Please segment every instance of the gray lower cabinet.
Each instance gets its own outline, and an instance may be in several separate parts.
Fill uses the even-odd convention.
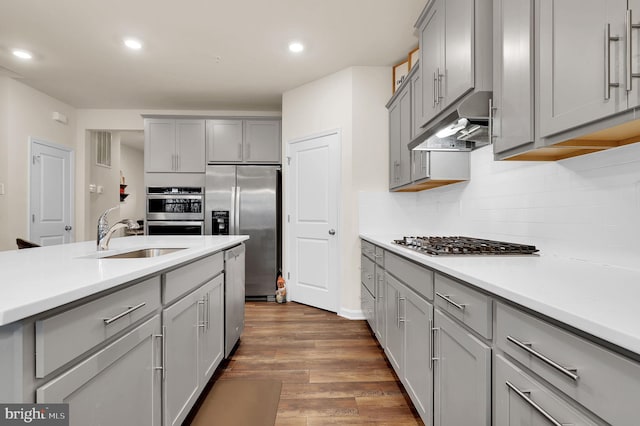
[[[399,377],[403,376],[403,356],[404,334],[404,321],[401,315],[400,307],[402,300],[402,291],[403,285],[395,278],[387,272],[385,279],[386,283],[385,294],[385,307],[386,327],[385,331],[386,337],[386,344],[384,348],[389,361]]]
[[[223,294],[223,275],[219,275],[208,283],[184,297],[163,311],[163,331],[166,347],[164,351],[166,356],[163,386],[165,425],[179,425],[186,417],[215,368],[223,358],[223,319],[215,309],[220,307]]]
[[[225,286],[224,290],[225,302],[225,358],[229,356],[235,345],[238,341],[244,329],[245,279],[245,246],[241,245],[225,252]]]
[[[434,318],[434,323],[436,331],[434,342],[434,426],[445,426],[473,425],[478,426],[491,424],[491,348],[477,338],[469,331],[442,313],[439,309],[435,309]]]
[[[98,352],[37,389],[36,396],[36,403],[69,403],[70,426],[98,425],[162,425],[161,411],[162,349],[160,317],[156,315],[127,333]]]
[[[494,363],[495,377],[494,390],[495,410],[494,426],[533,426],[564,425],[584,426],[591,425],[601,425],[602,423],[591,418],[586,414],[578,410],[563,399],[547,386],[538,381],[501,355],[496,355]]]
[[[375,322],[374,332],[382,347],[386,347],[386,334],[385,330],[386,326],[385,297],[385,269],[379,265],[376,265],[375,292],[374,310]]]
[[[425,424],[429,424],[433,414],[433,374],[432,351],[433,305],[411,290],[405,287],[403,292],[402,307],[404,319],[404,367],[402,377],[402,382],[415,407]]]

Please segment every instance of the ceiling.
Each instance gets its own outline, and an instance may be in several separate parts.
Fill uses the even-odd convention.
[[[280,110],[283,92],[350,66],[390,66],[402,61],[417,44],[413,26],[426,0],[149,0],[67,0],[60,2],[36,0],[2,0],[0,19],[0,75],[8,75],[77,108],[122,108],[194,110],[235,109],[260,110]],[[128,36],[140,39],[145,46],[139,52],[124,48],[123,38]],[[18,59],[11,54],[13,47],[31,51],[35,57],[28,61]],[[305,44],[305,51],[296,55],[288,52],[288,44],[295,40]]]

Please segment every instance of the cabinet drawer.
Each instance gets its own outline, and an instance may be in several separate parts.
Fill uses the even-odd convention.
[[[35,326],[36,356],[36,378],[42,378],[83,353],[126,328],[160,307],[160,277],[158,276],[45,319],[36,321]]]
[[[395,276],[423,297],[432,300],[434,286],[433,282],[434,278],[434,274],[432,271],[400,257],[394,254],[387,252],[385,255],[385,267],[386,271]]]
[[[194,289],[223,271],[224,267],[224,257],[222,251],[211,256],[196,261],[187,265],[166,273],[163,288],[163,304],[167,304]]]
[[[376,246],[369,242],[364,240],[361,240],[361,249],[362,255],[366,256],[372,260],[376,259],[375,258],[375,250]]]
[[[637,424],[637,420],[640,416],[640,406],[637,402],[640,388],[640,365],[604,348],[563,329],[503,304],[497,304],[496,317],[496,343],[499,348],[599,416],[609,423],[616,425],[626,425]]]
[[[362,254],[361,259],[361,281],[364,286],[368,289],[370,293],[375,295],[375,288],[374,284],[375,274],[375,265],[373,261]]]
[[[501,356],[497,355],[494,362],[495,374],[495,426],[502,426],[532,424],[553,424],[545,419],[546,414],[560,424],[575,425],[597,425],[602,423],[593,420],[573,407],[560,397]]]
[[[489,339],[492,339],[492,302],[490,297],[471,288],[463,284],[436,273],[435,280],[435,297],[434,301],[436,306],[445,311],[481,335]]]

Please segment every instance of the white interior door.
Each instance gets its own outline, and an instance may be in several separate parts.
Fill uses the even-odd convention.
[[[288,215],[287,219],[289,228],[289,295],[292,300],[327,310],[337,312],[338,305],[339,277],[339,242],[338,217],[340,170],[340,134],[336,131],[322,135],[291,142],[288,147],[289,174],[288,185]]]
[[[29,240],[41,245],[52,245],[72,242],[72,209],[73,205],[72,178],[72,150],[31,139],[30,193],[30,231]]]

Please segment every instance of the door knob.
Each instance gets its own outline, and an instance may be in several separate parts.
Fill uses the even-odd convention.
[[[64,229],[66,230],[64,231],[68,231],[72,230],[72,226],[67,225],[67,227],[66,225]]]
[[[328,231],[329,235],[335,235],[336,231],[333,229],[331,229]]]

